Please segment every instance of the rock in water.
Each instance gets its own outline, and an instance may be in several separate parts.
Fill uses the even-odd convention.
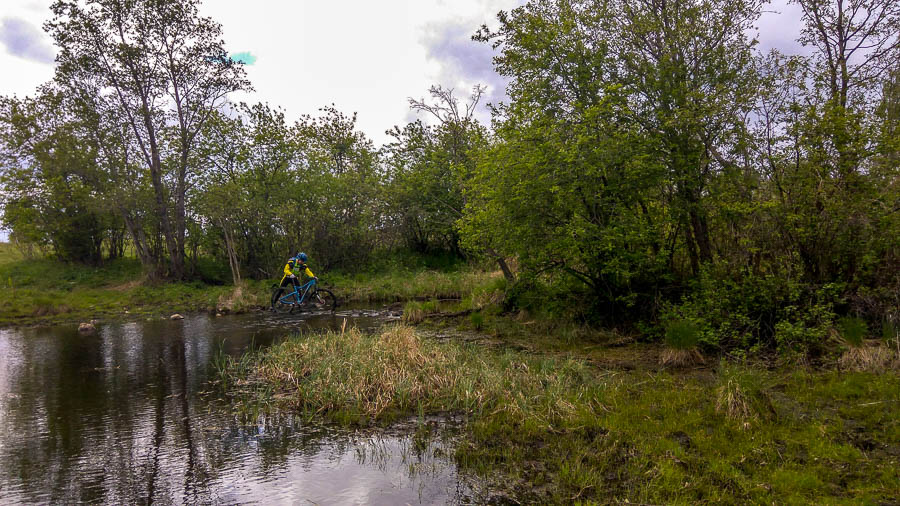
[[[180,320],[184,319],[184,316],[181,315],[176,313],[176,314],[171,315],[170,320]]]
[[[78,332],[85,334],[93,334],[96,330],[95,324],[85,322],[81,322],[78,328]]]

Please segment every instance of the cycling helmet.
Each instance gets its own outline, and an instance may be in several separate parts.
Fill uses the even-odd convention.
[[[296,255],[296,258],[303,262],[306,262],[308,258],[308,256],[303,252],[301,252]]]

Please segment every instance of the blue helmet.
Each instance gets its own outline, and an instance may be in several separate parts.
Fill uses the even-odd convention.
[[[297,254],[295,258],[299,259],[302,262],[306,262],[308,258],[308,256],[303,252],[301,252]]]

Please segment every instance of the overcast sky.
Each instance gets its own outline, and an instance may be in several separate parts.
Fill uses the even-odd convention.
[[[497,12],[515,7],[521,0],[381,0],[377,1],[265,0],[206,0],[201,11],[223,25],[226,44],[232,54],[249,53],[248,74],[256,90],[252,95],[233,97],[237,101],[265,101],[285,109],[290,120],[306,113],[317,115],[317,108],[333,103],[344,113],[358,112],[359,127],[379,145],[388,139],[383,131],[411,120],[407,99],[423,97],[432,83],[454,88],[464,98],[477,82],[488,86],[487,102],[503,98],[503,81],[492,71],[490,47],[470,40],[471,34],[483,23],[493,24]],[[41,26],[49,17],[51,0],[0,0],[0,95],[27,95],[52,76],[55,50]],[[767,9],[781,14],[765,14],[760,21],[760,48],[794,49],[800,19],[797,7],[780,0]]]

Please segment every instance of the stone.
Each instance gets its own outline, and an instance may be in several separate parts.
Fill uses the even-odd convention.
[[[96,331],[96,327],[93,323],[83,322],[79,324],[78,331],[84,334],[92,334]]]
[[[181,315],[176,313],[176,314],[171,315],[170,320],[183,320],[184,318],[185,317]]]
[[[221,317],[223,316],[222,313],[216,313],[215,317],[216,316],[217,317]]]

